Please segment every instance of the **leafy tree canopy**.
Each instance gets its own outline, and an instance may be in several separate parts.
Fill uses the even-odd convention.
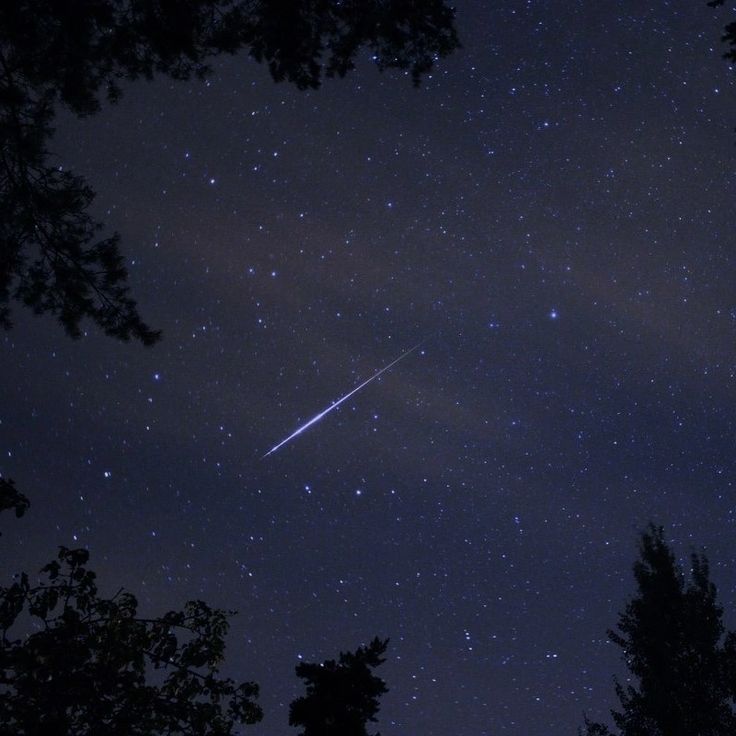
[[[368,646],[358,648],[354,653],[341,653],[338,660],[328,660],[322,663],[300,663],[296,668],[296,674],[306,683],[306,695],[295,700],[290,707],[289,724],[301,728],[300,736],[369,736],[366,727],[368,722],[374,722],[379,708],[379,697],[388,691],[382,679],[374,675],[372,670],[383,663],[388,641],[374,638]]]
[[[176,79],[206,76],[212,57],[244,51],[256,61],[266,63],[274,80],[287,81],[302,89],[318,87],[323,77],[343,76],[352,69],[360,49],[368,49],[379,69],[408,69],[416,85],[437,59],[458,48],[453,11],[444,0],[156,0],[77,0],[70,2],[15,0],[0,3],[0,325],[11,326],[9,301],[16,298],[38,313],[54,313],[71,336],[80,336],[82,319],[90,319],[109,335],[154,344],[161,336],[143,322],[130,295],[117,235],[100,238],[101,227],[87,212],[95,194],[82,178],[50,164],[47,146],[56,105],[61,104],[80,116],[96,113],[104,99],[119,100],[124,81],[164,74]]]
[[[703,555],[692,554],[690,580],[686,580],[665,540],[663,528],[650,525],[640,539],[640,559],[633,565],[638,591],[619,616],[618,630],[608,632],[609,638],[620,648],[634,684],[624,685],[617,681],[615,686],[621,709],[611,711],[620,736],[724,736],[736,733],[736,634],[725,631],[722,621],[723,612],[716,600],[716,588],[710,580],[708,561]],[[586,721],[586,736],[607,736],[612,732],[603,724]]]
[[[10,587],[0,587],[0,736],[38,736],[49,734],[73,734],[77,736],[153,736],[157,734],[185,734],[193,736],[231,736],[238,725],[257,722],[262,715],[255,701],[259,688],[252,682],[237,683],[218,674],[218,666],[224,655],[224,641],[228,628],[227,614],[200,601],[189,601],[182,611],[171,611],[156,619],[138,616],[136,597],[122,590],[108,600],[98,595],[94,572],[87,569],[88,551],[61,547],[57,558],[42,569],[42,580],[35,586],[23,572]],[[13,633],[23,628],[24,636]]]

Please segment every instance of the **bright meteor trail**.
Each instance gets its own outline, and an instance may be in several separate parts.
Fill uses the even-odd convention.
[[[370,377],[337,401],[333,402],[329,407],[318,414],[297,429],[290,435],[270,449],[269,451],[262,456],[261,460],[274,453],[284,445],[326,416],[330,412],[335,409],[341,404],[392,367],[419,347],[423,343],[419,343],[405,352],[386,366],[379,370]]]

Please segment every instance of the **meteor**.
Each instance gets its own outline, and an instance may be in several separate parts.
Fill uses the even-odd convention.
[[[274,453],[284,445],[296,437],[326,416],[326,415],[381,375],[417,349],[423,343],[419,343],[414,346],[387,365],[379,370],[370,377],[341,398],[334,402],[327,408],[299,427],[291,434],[273,447],[260,458],[263,459]]]

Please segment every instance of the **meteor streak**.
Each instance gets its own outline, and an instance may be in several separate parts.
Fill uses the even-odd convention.
[[[333,410],[382,374],[387,371],[419,347],[423,343],[419,343],[414,346],[387,365],[379,370],[370,377],[348,393],[333,403],[327,408],[299,427],[291,434],[273,447],[260,458],[262,459],[274,453],[284,445],[299,435],[311,426],[318,422]]]

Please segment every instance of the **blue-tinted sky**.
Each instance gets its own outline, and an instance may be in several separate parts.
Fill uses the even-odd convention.
[[[61,116],[54,145],[63,164],[86,176],[98,193],[94,212],[121,234],[142,316],[165,335],[156,348],[120,344],[91,330],[78,343],[68,339],[52,320],[16,312],[17,326],[1,342],[0,470],[29,495],[34,506],[23,522],[3,521],[3,569],[37,568],[53,556],[57,544],[87,546],[107,593],[125,584],[151,613],[197,598],[238,611],[229,643],[227,673],[261,682],[265,721],[246,732],[266,736],[288,733],[286,705],[300,690],[292,669],[298,661],[328,658],[378,635],[391,637],[380,726],[383,736],[543,736],[576,732],[584,712],[601,719],[615,702],[611,677],[622,668],[606,634],[633,588],[637,535],[650,519],[663,524],[679,556],[705,547],[730,625],[735,626],[734,488],[736,287],[735,246],[736,94],[719,39],[726,17],[697,2],[463,2],[456,8],[463,49],[439,65],[418,91],[403,74],[379,74],[366,60],[349,76],[309,93],[273,83],[266,70],[245,57],[217,61],[209,82],[133,84],[118,105],[87,121]],[[259,458],[294,429],[421,340],[420,348],[278,452]]]

